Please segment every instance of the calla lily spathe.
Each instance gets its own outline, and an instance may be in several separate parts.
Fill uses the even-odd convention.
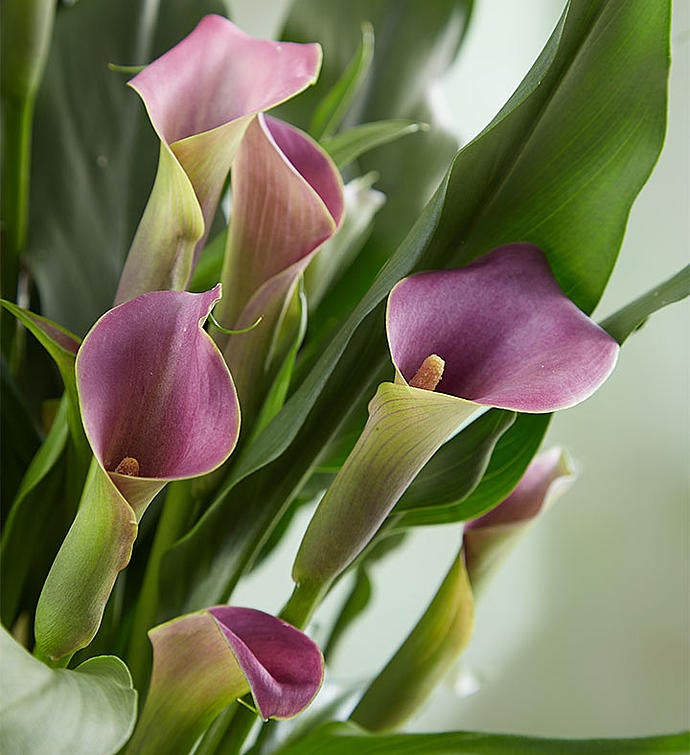
[[[322,244],[334,234],[343,217],[344,199],[342,179],[331,158],[305,133],[279,120],[259,114],[248,127],[234,161],[232,175],[232,214],[222,278],[225,295],[218,309],[218,316],[224,324],[240,329],[250,326],[261,316],[261,323],[250,332],[235,336],[216,335],[236,381],[245,416],[253,415],[281,358],[278,341],[286,310],[301,275]]]
[[[129,253],[116,296],[116,304],[146,292],[159,289],[185,289],[210,228],[228,171],[247,127],[259,112],[268,109],[293,96],[315,82],[321,63],[321,47],[317,44],[299,44],[267,41],[249,36],[221,16],[209,15],[181,42],[152,63],[130,81],[130,86],[141,96],[160,142],[159,167],[154,187]]]
[[[574,305],[558,287],[541,250],[530,244],[508,244],[462,269],[421,273],[401,281],[390,293],[387,314],[387,330],[392,359],[396,369],[396,383],[382,383],[369,407],[369,419],[357,443],[319,505],[302,542],[293,570],[293,577],[304,595],[311,593],[313,601],[363,549],[412,480],[441,445],[492,406],[526,412],[549,412],[576,404],[590,395],[608,377],[617,360],[618,344]]]
[[[187,751],[218,714],[239,697],[250,691],[263,718],[291,718],[308,706],[320,689],[323,678],[323,657],[317,645],[303,633],[281,620],[256,609],[225,606],[217,606],[183,616],[152,629],[149,634],[153,647],[153,671],[148,697],[127,753]]]
[[[542,513],[571,486],[575,479],[573,464],[568,455],[561,448],[554,448],[542,453],[533,459],[517,485],[507,498],[487,513],[465,524],[463,536],[463,555],[474,593],[485,584],[520,537],[527,531],[538,515]]]
[[[94,455],[77,514],[48,575],[37,606],[35,629],[39,655],[52,661],[66,657],[90,642],[97,630],[116,577],[129,561],[139,521],[149,503],[168,481],[202,475],[221,465],[233,451],[239,432],[239,406],[232,378],[215,344],[202,327],[210,311],[220,297],[220,286],[199,295],[175,290],[148,293],[107,312],[88,333],[76,355],[76,379],[84,427]]]

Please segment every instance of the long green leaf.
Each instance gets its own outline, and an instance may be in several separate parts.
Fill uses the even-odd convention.
[[[137,698],[127,667],[120,659],[112,656],[101,656],[87,661],[74,670],[50,669],[28,654],[4,629],[0,629],[0,645],[2,649],[3,671],[0,680],[0,750],[5,753],[31,753],[35,755],[53,755],[58,752],[73,755],[106,755],[117,752],[130,735],[136,718]]]
[[[680,301],[690,295],[690,265],[684,268],[668,280],[652,289],[604,320],[601,324],[604,329],[621,344],[635,331],[640,328],[653,313],[670,304]]]
[[[330,155],[339,168],[343,168],[368,151],[393,141],[407,134],[411,134],[424,129],[426,125],[403,119],[395,119],[357,125],[335,136],[322,140],[322,145]]]
[[[617,257],[631,205],[652,170],[662,147],[666,122],[666,95],[669,60],[670,3],[635,0],[623,3],[606,0],[572,0],[538,60],[504,108],[478,138],[459,153],[453,165],[443,216],[426,260],[435,267],[461,265],[503,243],[520,240],[534,243],[543,249],[563,290],[584,312],[591,312],[602,294]]]
[[[403,734],[380,736],[368,735],[355,726],[346,724],[330,724],[314,732],[299,742],[280,750],[280,755],[349,755],[356,752],[360,755],[378,754],[407,755],[539,755],[609,755],[660,755],[664,753],[686,753],[690,744],[689,734],[683,733],[633,739],[584,739],[578,740],[554,739],[468,732],[454,732],[435,734]]]

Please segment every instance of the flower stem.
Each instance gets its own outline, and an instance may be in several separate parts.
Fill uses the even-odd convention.
[[[146,632],[156,623],[158,607],[158,597],[160,566],[163,555],[172,544],[185,532],[189,521],[189,487],[182,481],[169,486],[149,557],[141,590],[134,617],[127,655],[128,664],[136,686],[144,684],[149,675],[152,657],[152,651]]]
[[[283,620],[299,629],[304,629],[316,608],[328,591],[330,584],[322,585],[314,585],[307,583],[295,584],[293,592],[278,616]]]

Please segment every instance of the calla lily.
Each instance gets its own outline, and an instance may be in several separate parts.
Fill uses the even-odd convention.
[[[555,448],[541,454],[532,461],[515,489],[504,501],[484,515],[465,524],[463,539],[463,554],[474,593],[485,583],[520,537],[524,534],[537,516],[545,510],[568,489],[575,479],[575,474],[569,457],[562,449]]]
[[[371,732],[397,728],[418,709],[467,645],[472,637],[474,606],[478,590],[518,539],[541,513],[573,483],[574,476],[570,460],[564,451],[556,447],[535,458],[512,493],[494,509],[465,525],[463,544],[446,577],[424,614],[405,641],[368,688],[350,718]]]
[[[218,317],[223,323],[239,329],[250,326],[261,316],[261,323],[249,333],[218,338],[236,380],[245,416],[254,412],[261,390],[271,378],[271,361],[277,361],[271,351],[279,348],[275,341],[285,310],[299,278],[320,246],[333,235],[343,216],[344,201],[342,180],[332,160],[310,137],[294,127],[275,119],[259,115],[249,124],[233,165],[232,180],[232,219],[222,278],[226,294],[218,309]]]
[[[50,660],[65,657],[89,643],[98,627],[117,573],[128,564],[137,531],[137,524],[149,503],[168,481],[202,475],[220,466],[233,451],[239,432],[239,405],[230,373],[214,343],[202,327],[211,309],[220,297],[220,286],[201,294],[173,291],[151,292],[115,308],[103,316],[84,339],[76,359],[77,386],[85,431],[94,455],[77,516],[55,560],[42,591],[35,619],[38,652]]]
[[[270,108],[297,94],[315,81],[321,64],[321,50],[319,44],[299,44],[267,41],[248,36],[222,16],[210,15],[205,17],[185,39],[152,63],[129,82],[142,99],[161,143],[158,172],[152,193],[131,247],[116,296],[116,304],[148,291],[185,288],[209,230],[228,171],[246,129],[257,113]]]
[[[251,691],[262,718],[291,718],[308,706],[320,688],[323,678],[323,656],[314,642],[294,627],[268,614],[254,609],[225,606],[217,606],[175,619],[151,630],[149,634],[153,647],[153,669],[150,690],[139,722],[126,752],[187,752],[216,716],[239,697]]]
[[[421,273],[401,281],[390,293],[387,314],[387,332],[397,383],[383,383],[369,406],[369,419],[359,440],[322,500],[305,535],[292,571],[304,604],[317,600],[320,593],[364,548],[416,474],[443,443],[492,406],[525,412],[549,412],[576,404],[591,394],[609,375],[617,360],[618,344],[583,313],[561,291],[542,252],[531,244],[513,244],[500,247],[471,265],[455,270]]]

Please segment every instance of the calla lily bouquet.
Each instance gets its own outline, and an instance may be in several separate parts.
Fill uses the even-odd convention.
[[[572,463],[562,449],[539,450],[551,415],[588,399],[613,371],[621,345],[655,310],[688,294],[687,269],[598,324],[591,316],[615,264],[630,207],[658,157],[664,139],[670,3],[641,0],[570,0],[537,62],[502,110],[477,138],[461,149],[430,106],[429,89],[456,57],[473,9],[469,0],[429,3],[293,0],[279,42],[254,38],[233,24],[221,0],[167,3],[33,0],[8,0],[3,5],[2,345],[3,371],[2,698],[0,748],[6,753],[258,753],[684,751],[683,734],[611,742],[544,740],[464,732],[397,734],[472,641],[474,605],[516,539],[574,479]],[[405,545],[405,534],[417,526],[465,522],[445,579],[430,591],[405,641],[361,684],[341,689],[328,675],[329,655],[369,601],[369,566]],[[233,590],[259,563],[271,558],[298,510],[311,512],[292,566],[294,589],[277,616],[233,602]],[[332,619],[312,622],[335,587],[344,600]]]

